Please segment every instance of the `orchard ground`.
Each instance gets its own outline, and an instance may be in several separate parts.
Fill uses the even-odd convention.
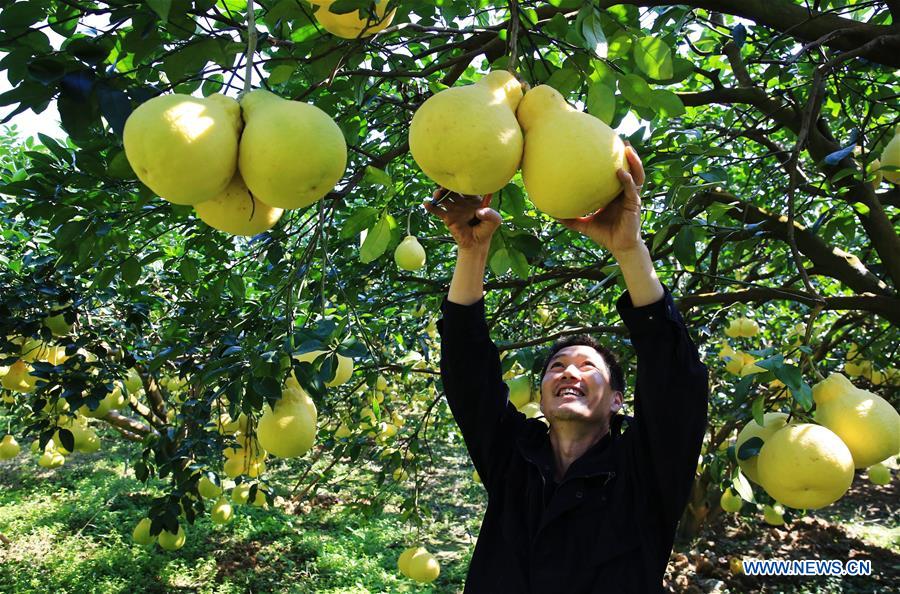
[[[152,481],[146,490],[134,478],[129,461],[135,446],[106,438],[101,453],[71,456],[63,467],[49,472],[37,466],[27,449],[15,459],[0,463],[0,531],[9,541],[0,544],[0,592],[70,593],[157,592],[300,592],[305,593],[460,592],[486,500],[481,486],[471,481],[471,466],[459,443],[433,442],[431,466],[420,473],[420,506],[432,513],[421,528],[425,544],[441,562],[441,575],[432,585],[418,585],[400,576],[395,563],[401,551],[415,540],[415,530],[400,515],[401,490],[389,479],[379,488],[375,479],[378,468],[335,466],[325,485],[309,500],[294,504],[286,491],[273,509],[238,506],[234,521],[224,526],[213,526],[206,517],[189,527],[186,547],[173,553],[132,544],[131,532],[163,485]],[[674,592],[794,592],[799,593],[884,592],[900,581],[900,488],[897,480],[878,488],[859,473],[850,492],[834,505],[792,522],[789,528],[765,526],[759,514],[745,511],[743,516],[720,513],[693,541],[677,543],[667,574],[668,588]],[[731,557],[783,559],[872,559],[873,576],[848,578],[824,577],[750,577],[730,574],[728,564]],[[297,467],[273,464],[271,481],[289,489],[297,478]]]

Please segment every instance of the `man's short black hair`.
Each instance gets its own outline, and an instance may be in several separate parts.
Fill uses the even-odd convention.
[[[572,346],[587,346],[593,348],[600,354],[607,366],[610,372],[610,385],[614,391],[625,392],[625,387],[624,372],[615,354],[610,350],[602,345],[593,337],[587,334],[577,334],[564,337],[555,342],[551,348],[545,360],[540,378],[543,379],[551,360],[561,349]]]

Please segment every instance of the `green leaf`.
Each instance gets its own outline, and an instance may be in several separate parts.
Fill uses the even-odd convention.
[[[178,267],[179,272],[186,282],[192,283],[196,282],[199,276],[198,268],[195,262],[189,258],[182,261]]]
[[[222,74],[217,73],[208,77],[203,83],[201,87],[201,92],[204,97],[207,97],[213,94],[218,93],[223,89],[224,83],[224,78]]]
[[[51,29],[56,33],[64,37],[70,36],[76,31],[78,23],[78,17],[81,13],[80,9],[76,6],[69,5],[61,2],[60,1],[52,18],[48,19],[48,23]]]
[[[164,22],[168,21],[170,9],[172,4],[172,0],[147,0],[147,3],[150,7],[160,18]]]
[[[117,270],[113,266],[108,268],[105,268],[99,271],[92,281],[91,286],[92,289],[99,289],[107,287],[115,276]]]
[[[752,502],[755,501],[752,486],[742,472],[739,467],[736,467],[732,477],[732,487],[744,500]]]
[[[629,74],[619,79],[619,89],[623,96],[633,105],[639,107],[649,107],[651,100],[652,90],[644,79],[637,75],[633,74]]]
[[[491,257],[489,263],[491,269],[494,274],[500,276],[506,273],[512,266],[510,255],[506,247],[501,247],[496,250]]]
[[[35,80],[44,84],[50,84],[55,82],[62,78],[66,72],[66,67],[63,62],[52,58],[38,58],[28,63],[27,70],[29,75]]]
[[[764,444],[762,438],[755,436],[742,443],[737,453],[738,459],[744,461],[758,455]]]
[[[524,254],[510,245],[507,249],[507,256],[509,259],[509,264],[512,269],[520,279],[527,280],[529,277],[530,271],[530,267]]]
[[[597,82],[590,85],[588,92],[586,104],[587,112],[609,125],[610,125],[615,114],[616,102],[614,89],[602,83]]]
[[[5,3],[4,7],[0,13],[0,29],[4,30],[10,33],[18,31],[22,31],[34,25],[44,18],[46,9],[43,2],[32,1],[30,2],[23,2]]]
[[[379,258],[385,251],[390,243],[391,233],[390,215],[384,212],[377,223],[368,230],[366,237],[360,249],[360,261],[365,264],[373,261]]]
[[[288,81],[293,73],[296,71],[296,64],[283,64],[273,68],[268,78],[268,83],[271,85],[278,85]]]
[[[628,56],[631,50],[633,43],[632,37],[626,32],[621,30],[616,32],[608,42],[608,58],[612,60]]]
[[[765,401],[763,396],[758,396],[752,404],[751,409],[754,421],[758,424],[762,426],[764,422],[764,417],[765,409],[764,411]]]
[[[597,56],[601,58],[606,58],[608,54],[608,44],[603,30],[601,24],[600,16],[595,10],[591,10],[583,19],[581,25],[581,32],[585,42],[585,48],[591,51]]]
[[[799,387],[795,388],[790,387],[791,393],[794,400],[796,402],[806,411],[812,410],[813,402],[812,388],[805,382],[803,382]]]
[[[568,68],[563,68],[554,72],[547,81],[546,84],[556,89],[565,97],[579,88],[581,84],[581,77],[578,72]]]
[[[124,282],[131,286],[136,285],[140,278],[141,272],[141,266],[137,259],[130,257],[123,262],[121,269],[121,277]]]
[[[366,8],[371,4],[372,0],[337,0],[328,7],[329,11],[336,14],[346,14]]]
[[[674,253],[676,258],[687,270],[691,271],[695,270],[697,256],[693,226],[685,225],[679,231],[675,238],[674,245]]]
[[[373,207],[364,206],[354,208],[350,217],[342,224],[339,236],[342,239],[348,239],[357,235],[374,224],[378,218],[379,210]]]
[[[678,117],[685,113],[685,108],[683,102],[676,94],[664,89],[657,89],[651,91],[651,96],[650,107],[660,115],[667,118]]]
[[[241,300],[245,297],[246,289],[242,274],[234,273],[229,276],[228,282],[230,291],[236,299]]]
[[[673,72],[672,52],[668,45],[660,38],[647,36],[638,39],[633,47],[635,62],[640,70],[653,79],[664,80],[672,78]]]

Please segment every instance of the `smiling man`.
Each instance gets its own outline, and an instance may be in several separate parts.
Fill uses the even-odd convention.
[[[614,354],[588,335],[566,336],[551,347],[540,379],[541,409],[548,423],[524,417],[509,401],[498,352],[490,338],[484,312],[483,279],[491,237],[502,221],[498,213],[489,208],[490,197],[475,205],[461,198],[427,202],[426,209],[443,221],[458,245],[457,262],[439,326],[442,344],[441,371],[445,394],[488,495],[488,504],[467,577],[465,592],[502,594],[660,592],[677,525],[691,486],[706,425],[708,376],[669,293],[659,282],[647,249],[640,237],[640,185],[645,177],[638,155],[628,146],[627,155],[632,174],[619,170],[624,193],[599,214],[559,221],[609,250],[619,265],[628,291],[616,303],[637,355],[633,419],[621,414],[626,382]]]

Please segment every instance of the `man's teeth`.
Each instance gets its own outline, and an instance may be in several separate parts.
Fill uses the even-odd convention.
[[[582,396],[582,392],[574,388],[564,388],[558,392],[559,397],[560,396],[572,395],[577,396]]]

